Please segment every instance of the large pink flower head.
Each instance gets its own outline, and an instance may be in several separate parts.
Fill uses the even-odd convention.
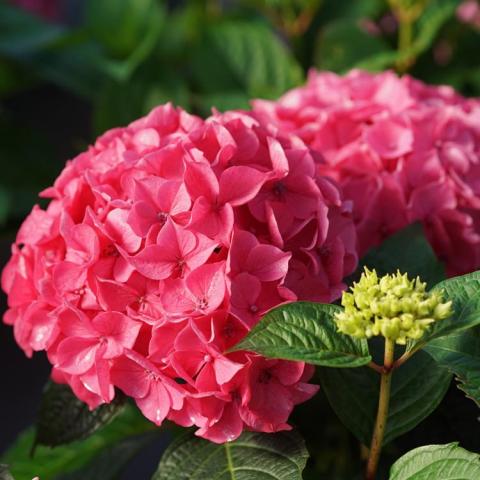
[[[134,399],[146,417],[159,425],[166,418],[186,426],[197,425],[199,435],[218,443],[238,437],[243,429],[271,432],[289,428],[287,421],[294,405],[311,397],[318,387],[307,383],[313,370],[303,363],[265,359],[250,352],[228,353],[268,309],[297,299],[333,301],[344,287],[341,279],[356,268],[356,238],[348,202],[344,203],[334,182],[317,175],[318,161],[299,139],[294,141],[272,134],[246,113],[215,114],[205,121],[165,104],[125,128],[114,129],[101,136],[92,147],[69,162],[53,186],[41,194],[51,200],[46,210],[35,207],[20,229],[9,263],[3,271],[2,286],[7,293],[9,309],[4,320],[13,326],[16,340],[28,355],[45,349],[53,366],[53,379],[69,384],[76,395],[92,407],[112,400],[116,387]]]
[[[306,85],[289,92],[276,102],[258,100],[253,103],[255,117],[261,121],[300,138],[324,158],[326,163],[317,163],[318,173],[331,177],[340,183],[346,198],[353,201],[354,218],[359,238],[359,251],[362,255],[371,247],[377,245],[387,236],[415,221],[423,222],[427,236],[438,256],[446,262],[449,275],[461,274],[480,268],[480,104],[474,100],[468,100],[455,93],[449,86],[429,86],[408,76],[400,78],[392,72],[373,74],[353,69],[347,76],[311,71]]]

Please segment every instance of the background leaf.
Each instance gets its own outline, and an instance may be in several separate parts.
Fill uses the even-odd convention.
[[[161,460],[157,471],[151,480],[229,480],[235,478],[239,480],[243,479],[268,480],[301,480],[308,456],[304,442],[298,433],[293,431],[270,434],[251,432],[245,432],[235,441],[222,444],[217,444],[195,437],[191,432],[174,441],[164,454]]]
[[[151,45],[150,50],[154,45],[160,31],[164,15],[162,8],[162,3],[155,0],[124,0],[120,2],[116,0],[86,0],[86,25],[93,37],[98,40],[105,49],[115,58],[125,58],[133,54],[153,34],[153,39],[149,41]],[[150,53],[146,50],[145,54]]]
[[[239,21],[210,25],[193,57],[192,68],[192,80],[202,94],[234,93],[245,92],[250,97],[265,97],[272,98],[281,94],[286,90],[300,83],[303,76],[300,68],[287,48],[271,30],[261,23]]]
[[[429,342],[435,339],[476,326],[480,324],[480,270],[469,274],[448,279],[437,284],[432,290],[441,290],[445,299],[453,301],[453,314],[450,318],[433,323],[431,327],[426,332],[423,337],[418,340],[408,344],[408,350],[415,350],[421,348]]]
[[[315,66],[321,69],[330,70],[337,72],[344,72],[361,62],[368,62],[371,58],[388,51],[388,45],[383,39],[371,35],[361,29],[358,20],[355,20],[343,18],[334,22],[328,24],[321,32],[317,42],[314,57]]]
[[[438,364],[450,370],[455,376],[460,383],[459,388],[465,392],[467,396],[480,406],[480,332],[479,327],[461,332],[457,332],[441,338],[434,340],[425,346],[424,350],[432,356]]]
[[[417,275],[431,287],[445,278],[444,266],[438,261],[424,234],[421,224],[413,224],[386,239],[379,247],[370,250],[369,253],[362,258],[357,273],[363,271],[364,265],[371,269],[375,268],[379,276],[391,273],[395,273],[397,269],[403,273],[407,272],[410,278],[415,278]]]
[[[338,332],[333,317],[335,313],[341,311],[340,306],[306,302],[295,302],[274,309],[267,313],[245,338],[236,346],[234,350],[251,350],[269,357],[308,362],[312,364],[333,367],[356,367],[367,364],[371,361],[366,340],[356,339]]]
[[[445,445],[430,445],[414,449],[397,460],[391,468],[389,480],[401,480],[448,479],[477,480],[480,476],[480,458],[478,454],[470,452],[458,446],[458,442]]]
[[[35,443],[50,446],[55,446],[86,438],[109,422],[121,411],[125,403],[125,397],[117,393],[113,401],[108,404],[103,404],[91,411],[88,406],[74,395],[69,386],[49,382],[44,392],[36,426],[36,436]]]
[[[74,471],[85,465],[105,449],[128,437],[154,430],[159,431],[155,426],[146,420],[136,407],[128,405],[112,422],[85,440],[53,448],[40,445],[36,447],[34,457],[30,455],[34,441],[35,433],[34,429],[30,428],[20,435],[14,445],[9,448],[0,459],[2,463],[8,464],[16,480],[31,480],[36,474],[43,480],[52,480],[58,475]]]
[[[106,448],[98,455],[86,466],[74,472],[59,476],[54,480],[86,480],[90,479],[107,480],[115,480],[136,454],[140,452],[156,439],[160,436],[158,432],[153,431],[142,434],[128,437],[111,446]]]
[[[451,373],[436,364],[432,358],[424,352],[420,351],[406,363],[394,371],[392,378],[391,397],[389,413],[384,443],[388,443],[400,435],[412,429],[432,412],[440,403],[450,385]],[[344,369],[322,368],[318,369],[318,374],[322,388],[326,395],[333,409],[344,424],[365,445],[369,445],[375,420],[379,393],[380,375],[366,366],[356,369]]]

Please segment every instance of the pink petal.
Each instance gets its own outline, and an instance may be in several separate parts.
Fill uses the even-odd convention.
[[[267,178],[265,174],[257,169],[245,166],[235,166],[226,169],[222,174],[220,178],[219,187],[220,191],[219,200],[221,204],[229,202],[232,206],[238,206],[246,203],[255,197],[263,185]]]
[[[140,273],[149,279],[158,280],[166,279],[171,276],[176,266],[174,254],[176,249],[173,245],[171,249],[166,249],[159,245],[151,245],[144,248],[141,252],[134,256],[128,258],[129,263]]]
[[[95,361],[95,353],[98,345],[96,339],[73,337],[63,339],[60,343],[57,350],[57,367],[68,373],[78,375],[86,372],[92,367]]]
[[[196,306],[199,311],[203,311],[204,313],[211,312],[218,308],[224,300],[226,288],[225,277],[225,262],[217,262],[219,263],[206,264],[199,267],[191,272],[186,279],[186,285],[196,300]]]
[[[167,415],[171,407],[171,402],[170,395],[160,379],[156,379],[151,382],[149,392],[144,397],[136,399],[136,403],[144,415],[159,427]]]
[[[125,394],[134,398],[141,398],[147,395],[150,385],[150,379],[147,371],[142,365],[131,359],[123,356],[114,360],[111,372],[110,371],[112,383],[122,390]]]
[[[109,280],[105,280],[98,278],[97,281],[97,291],[99,302],[103,309],[124,312],[129,305],[138,300],[139,294],[133,289],[125,284]]]
[[[212,201],[216,199],[219,193],[219,188],[218,181],[210,165],[204,162],[188,162],[186,165],[184,181],[185,181],[185,185],[192,199],[195,199],[201,196],[205,197]]]
[[[387,159],[400,157],[411,151],[413,144],[413,133],[411,129],[394,120],[386,119],[377,122],[367,130],[365,138],[368,144],[382,157]]]
[[[243,427],[243,422],[239,414],[237,405],[233,403],[230,403],[225,405],[222,416],[218,422],[211,426],[205,427],[200,429],[195,433],[196,435],[216,443],[223,443],[237,439],[241,434]]]
[[[134,232],[128,223],[129,211],[117,208],[111,211],[107,216],[105,223],[105,227],[108,234],[115,242],[128,252],[131,253],[136,252],[139,248],[141,244],[142,238]]]
[[[149,204],[143,201],[139,201],[134,204],[131,209],[128,215],[127,222],[135,234],[141,237],[146,237],[147,234],[151,226],[158,221],[157,213],[153,207]]]
[[[288,263],[292,255],[270,245],[258,245],[248,254],[247,265],[248,272],[260,279],[262,281],[272,281],[284,278],[288,270]]]
[[[245,365],[233,362],[225,357],[221,356],[216,357],[214,363],[215,378],[219,385],[222,385],[230,381]]]

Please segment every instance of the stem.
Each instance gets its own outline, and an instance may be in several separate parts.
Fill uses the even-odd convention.
[[[380,374],[384,373],[384,367],[379,365],[372,361],[367,364],[367,366],[370,368],[374,370],[378,373]]]
[[[405,363],[410,357],[416,353],[419,349],[417,347],[417,349],[406,352],[397,359],[393,364],[392,368],[395,369],[399,367]]]
[[[411,66],[412,60],[408,54],[412,44],[413,36],[413,21],[410,15],[404,14],[398,14],[399,26],[399,37],[398,48],[400,56],[400,60],[398,61],[397,68],[401,74],[404,72]]]
[[[378,408],[374,431],[372,438],[366,472],[366,480],[374,480],[375,478],[382,446],[387,421],[389,405],[391,384],[392,368],[394,361],[394,352],[395,342],[389,339],[385,339],[384,366],[384,371],[381,375],[381,381]]]

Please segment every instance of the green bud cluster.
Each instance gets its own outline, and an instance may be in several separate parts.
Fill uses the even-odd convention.
[[[375,336],[381,336],[393,340],[398,344],[405,345],[408,339],[415,340],[421,338],[430,325],[436,321],[448,318],[452,313],[452,301],[444,302],[440,291],[426,292],[426,283],[421,282],[419,278],[410,280],[406,274],[397,273],[379,278],[375,270],[371,271],[366,268],[359,281],[354,284],[350,292],[344,292],[342,299],[343,311],[335,314],[335,321],[340,332],[359,338],[369,338]]]

